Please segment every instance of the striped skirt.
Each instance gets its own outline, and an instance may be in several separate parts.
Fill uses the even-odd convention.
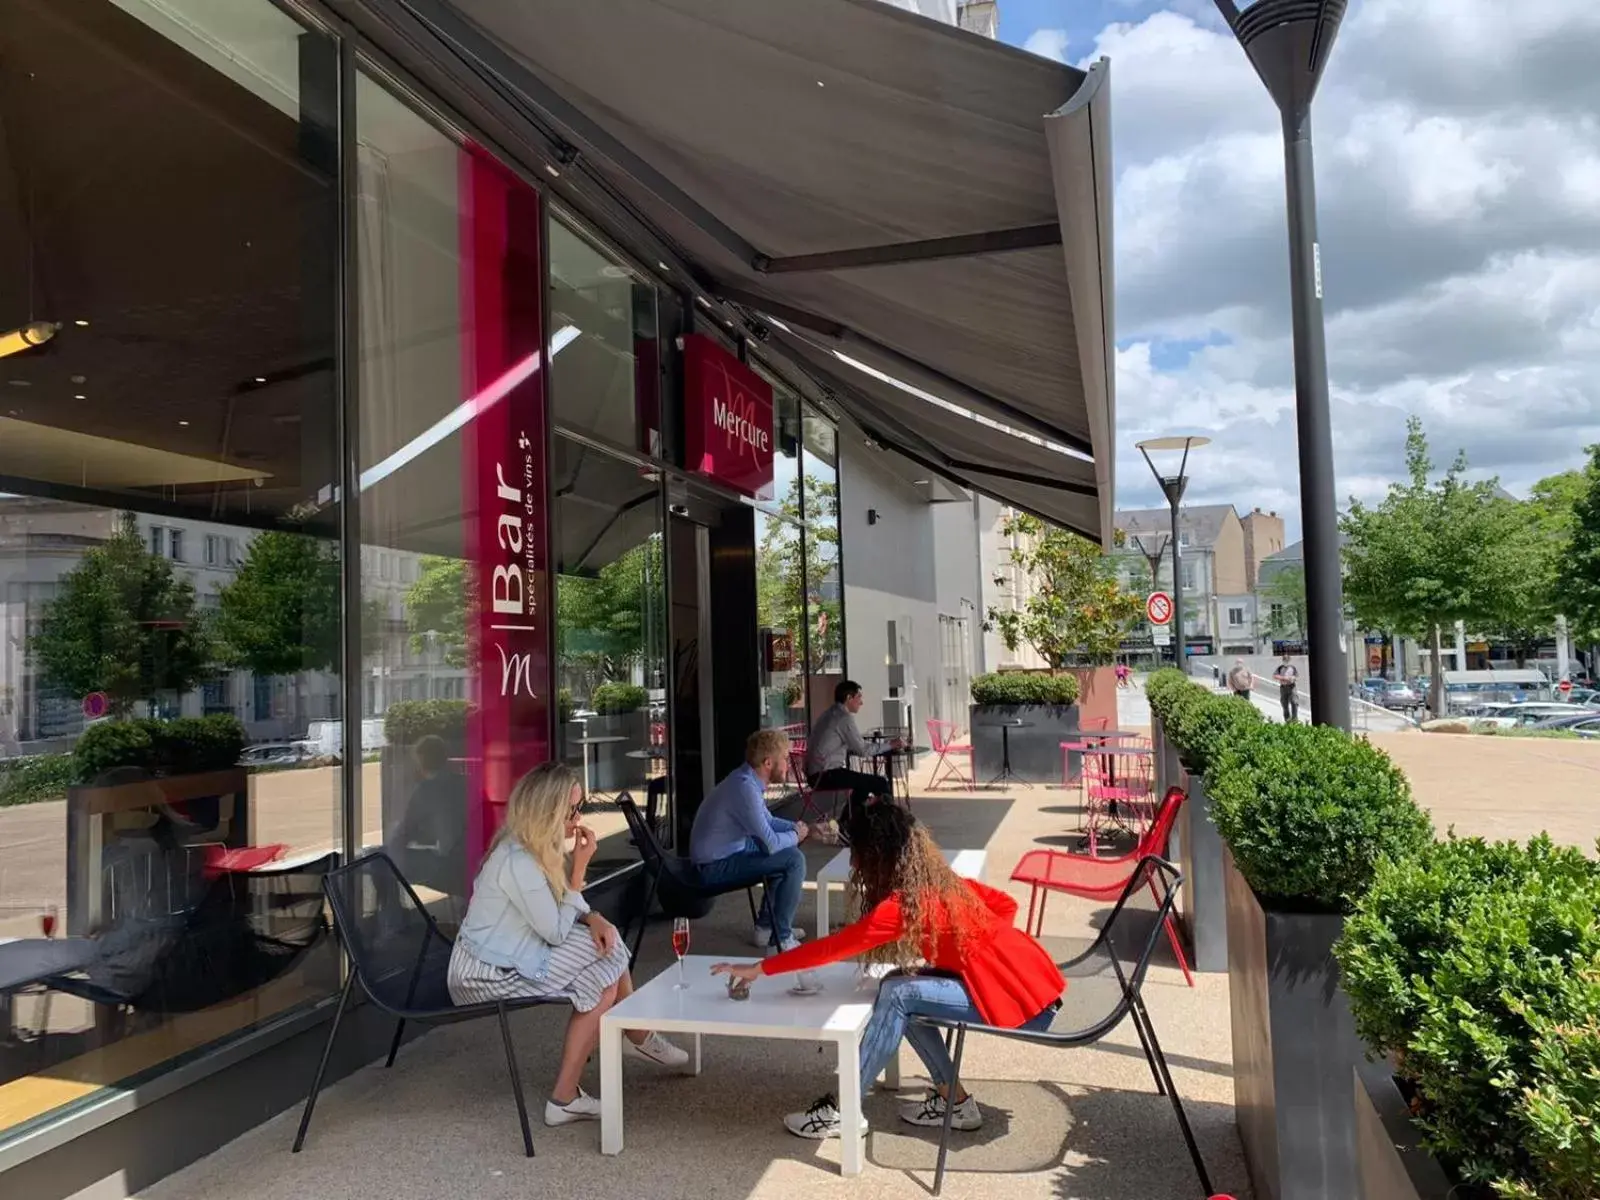
[[[512,969],[483,963],[460,940],[455,943],[449,964],[447,982],[451,998],[458,1006],[519,998],[568,999],[576,1010],[587,1013],[599,1005],[604,991],[619,981],[629,968],[629,950],[621,938],[609,955],[601,956],[586,926],[575,924],[565,940],[552,948],[544,979],[532,980]]]

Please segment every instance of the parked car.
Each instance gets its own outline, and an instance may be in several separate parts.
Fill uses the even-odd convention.
[[[1572,714],[1548,717],[1533,724],[1531,728],[1543,730],[1571,730],[1586,739],[1600,737],[1600,710],[1591,710]]]
[[[311,757],[311,749],[303,742],[286,742],[260,743],[246,747],[239,760],[239,766],[249,768],[293,765]]]
[[[1390,710],[1413,711],[1423,706],[1424,696],[1404,681],[1392,681],[1377,677],[1369,677],[1363,681],[1357,692],[1358,698]]]

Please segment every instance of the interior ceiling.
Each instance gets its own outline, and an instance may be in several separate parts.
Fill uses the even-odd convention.
[[[62,323],[47,346],[0,359],[0,415],[59,431],[50,455],[34,454],[20,440],[0,437],[0,473],[79,488],[158,489],[165,502],[191,503],[208,515],[280,513],[311,498],[333,478],[336,187],[306,156],[299,123],[103,0],[7,0],[0,44],[0,330],[35,319]],[[174,468],[151,478],[104,454],[106,440],[138,448],[128,460]],[[72,433],[102,440],[72,443]]]

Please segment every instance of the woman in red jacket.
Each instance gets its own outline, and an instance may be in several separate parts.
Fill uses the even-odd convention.
[[[911,1042],[935,1086],[923,1099],[902,1105],[901,1118],[915,1125],[941,1125],[953,1067],[939,1030],[910,1022],[917,1015],[1014,1028],[1046,1029],[1059,1008],[1065,981],[1044,948],[1012,924],[1018,904],[1003,892],[956,876],[927,832],[906,809],[880,802],[852,810],[846,828],[852,852],[851,895],[862,918],[832,935],[750,965],[717,964],[712,971],[749,983],[760,976],[800,971],[851,958],[894,965],[904,972],[884,979],[861,1043],[861,1093],[864,1097],[906,1037]],[[838,1136],[840,1119],[835,1098],[828,1094],[803,1112],[787,1115],[785,1125],[797,1136],[816,1139]],[[962,1131],[980,1128],[983,1119],[974,1098],[963,1090],[956,1098],[951,1127]]]

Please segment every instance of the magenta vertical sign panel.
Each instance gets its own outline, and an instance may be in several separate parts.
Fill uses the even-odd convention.
[[[513,783],[549,755],[550,614],[546,611],[548,551],[545,373],[543,369],[541,219],[538,195],[485,153],[473,147],[463,154],[460,178],[464,385],[472,406],[463,441],[464,545],[470,576],[468,632],[473,698],[468,720],[469,868],[476,865],[500,820]]]

